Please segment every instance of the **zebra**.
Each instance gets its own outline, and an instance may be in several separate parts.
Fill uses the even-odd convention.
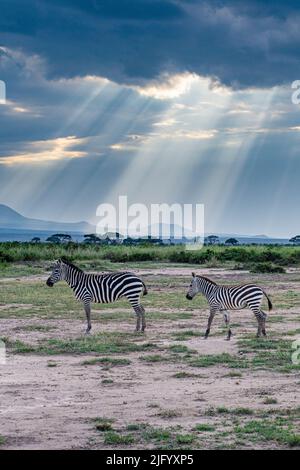
[[[203,339],[207,339],[210,332],[211,325],[216,312],[219,311],[223,313],[224,321],[227,328],[227,340],[230,340],[232,333],[230,326],[230,316],[228,310],[236,310],[246,308],[251,309],[257,320],[258,324],[257,337],[262,335],[266,336],[265,323],[267,314],[261,310],[261,302],[264,295],[268,302],[268,309],[272,310],[272,304],[268,296],[264,290],[255,284],[247,284],[235,286],[224,286],[216,284],[215,282],[203,276],[192,273],[192,279],[186,297],[188,300],[192,300],[198,292],[203,294],[209,303],[210,311],[207,328]]]
[[[100,303],[111,303],[122,297],[126,297],[132,306],[137,318],[136,327],[136,331],[144,331],[146,327],[145,315],[145,311],[140,302],[140,294],[147,295],[147,289],[143,281],[134,274],[129,272],[106,273],[98,274],[90,274],[86,273],[65,258],[60,258],[54,265],[51,275],[46,282],[47,286],[51,287],[59,281],[65,280],[72,289],[77,299],[83,302],[87,323],[86,334],[89,334],[92,327],[91,322],[91,302]]]

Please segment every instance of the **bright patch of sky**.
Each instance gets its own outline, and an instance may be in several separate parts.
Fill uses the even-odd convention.
[[[289,236],[299,231],[299,223],[295,215],[300,202],[298,183],[300,164],[298,153],[300,138],[299,107],[291,102],[292,89],[289,85],[236,89],[223,85],[218,80],[192,73],[165,73],[142,84],[119,84],[106,78],[92,75],[72,78],[49,78],[46,74],[47,65],[41,56],[25,54],[18,49],[4,48],[0,67],[0,76],[7,84],[7,103],[0,106],[0,201],[31,217],[65,221],[88,220],[94,222],[97,205],[104,202],[117,204],[119,195],[127,195],[130,203],[205,203],[205,230],[211,232],[255,234],[260,233],[276,236]]]

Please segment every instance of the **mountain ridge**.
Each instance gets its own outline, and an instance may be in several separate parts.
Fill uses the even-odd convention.
[[[10,207],[4,204],[0,204],[0,227],[9,229],[34,230],[61,231],[67,231],[83,233],[88,232],[95,231],[95,227],[87,222],[83,221],[77,222],[62,222],[50,221],[38,219],[28,218],[22,215],[18,212]]]
[[[14,209],[4,204],[0,203],[0,229],[34,230],[47,231],[52,233],[57,231],[78,233],[82,234],[91,233],[96,233],[96,227],[90,223],[85,221],[73,222],[60,222],[29,218],[21,214]],[[256,238],[275,239],[279,237],[270,237],[266,235],[252,235],[229,233],[207,232],[204,236],[215,235],[221,238],[228,238],[232,237],[237,238]],[[193,234],[187,231],[186,235],[188,238],[194,236]],[[165,229],[167,224],[162,224]],[[150,225],[146,228],[150,229]]]

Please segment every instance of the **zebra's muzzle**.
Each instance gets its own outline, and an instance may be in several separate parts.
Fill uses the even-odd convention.
[[[188,294],[187,293],[186,297],[188,300],[192,300],[194,298]]]
[[[50,278],[48,278],[48,280],[46,282],[47,286],[52,287],[53,287],[54,283],[52,282]]]

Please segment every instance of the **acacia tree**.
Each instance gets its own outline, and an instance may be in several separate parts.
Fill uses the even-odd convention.
[[[234,246],[238,244],[240,242],[236,239],[234,238],[230,238],[226,240],[225,243],[227,245],[229,245]]]
[[[219,237],[215,235],[210,235],[206,237],[205,241],[208,245],[212,245],[219,244],[220,242]]]
[[[84,241],[85,243],[94,244],[99,244],[103,241],[95,234],[88,234],[84,235]]]
[[[67,243],[72,241],[72,237],[68,234],[59,233],[55,234],[54,234],[47,238],[46,241],[52,243],[58,243],[56,244],[63,243]]]
[[[297,235],[293,237],[289,240],[289,242],[294,244],[296,245],[300,245],[300,235]]]

